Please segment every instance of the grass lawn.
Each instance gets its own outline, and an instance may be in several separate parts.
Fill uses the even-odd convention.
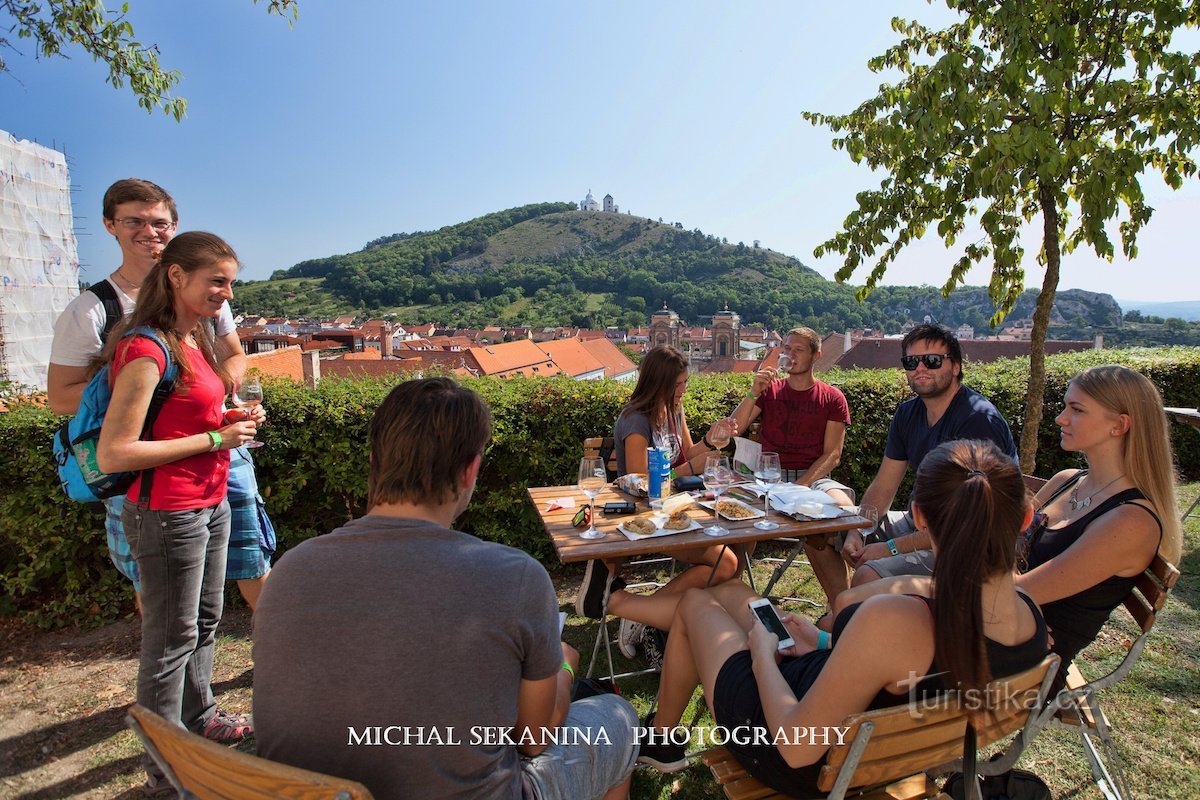
[[[139,637],[137,620],[130,618],[93,631],[41,632],[10,620],[0,620],[0,798],[35,800],[65,797],[140,798],[140,746],[123,724],[124,711],[132,701]],[[1185,800],[1200,797],[1200,586],[1200,520],[1186,523],[1182,577],[1130,678],[1103,694],[1104,708],[1114,726],[1135,796]],[[223,621],[216,652],[214,689],[223,708],[242,713],[251,711],[252,663],[249,613],[243,608],[230,608]],[[1049,729],[1040,735],[1018,765],[1038,773],[1049,783],[1056,798],[1098,798],[1075,734]],[[719,798],[723,796],[707,769],[698,765],[670,777],[642,768],[635,772],[632,798]],[[1085,676],[1112,665],[1136,630],[1123,619],[1107,627],[1100,638],[1079,660]],[[821,592],[806,567],[792,568],[775,592],[818,601]],[[621,691],[642,714],[649,710],[657,685],[657,675],[623,680]],[[596,622],[571,616],[565,638],[580,650],[586,667],[597,631]],[[571,613],[582,570],[582,565],[552,570],[562,609]],[[1182,510],[1200,491],[1200,482],[1180,487]],[[614,647],[617,670],[644,666],[640,661],[626,662]],[[702,712],[697,725],[712,726],[698,693],[693,705]],[[820,613],[813,605],[798,605],[809,614]],[[755,572],[763,586],[768,569]],[[252,753],[252,742],[241,747]]]

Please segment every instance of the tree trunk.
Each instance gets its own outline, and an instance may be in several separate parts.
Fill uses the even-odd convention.
[[[1059,218],[1054,191],[1043,184],[1039,186],[1039,202],[1043,215],[1043,250],[1045,254],[1046,267],[1041,292],[1036,305],[1031,336],[1030,369],[1027,387],[1027,401],[1020,439],[1019,454],[1021,469],[1026,474],[1034,474],[1038,444],[1038,434],[1042,417],[1045,380],[1045,340],[1060,274],[1060,241]]]

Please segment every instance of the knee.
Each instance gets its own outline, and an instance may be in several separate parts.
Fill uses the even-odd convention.
[[[855,572],[850,586],[859,586],[882,578],[873,568],[868,565],[862,565]]]
[[[699,588],[690,588],[683,593],[676,610],[676,618],[678,619],[687,617],[697,609],[712,603],[713,599],[711,595],[707,590]]]

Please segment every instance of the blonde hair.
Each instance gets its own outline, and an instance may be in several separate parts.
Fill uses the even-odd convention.
[[[1167,561],[1177,565],[1181,554],[1182,534],[1177,507],[1174,459],[1162,397],[1155,385],[1143,375],[1124,366],[1106,365],[1084,369],[1069,382],[1113,413],[1129,415],[1130,427],[1123,443],[1124,468],[1127,476],[1154,507],[1161,521],[1163,533],[1158,552]]]

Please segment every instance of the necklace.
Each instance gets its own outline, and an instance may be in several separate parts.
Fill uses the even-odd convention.
[[[136,284],[132,281],[118,268],[115,274],[118,277],[130,288],[134,290],[140,289],[140,284]]]
[[[1122,473],[1099,489],[1089,494],[1081,500],[1078,497],[1079,489],[1083,482],[1082,480],[1073,487],[1069,496],[1069,500],[1072,511],[1077,511],[1081,509],[1085,509],[1090,506],[1092,498],[1099,494],[1125,476]]]

